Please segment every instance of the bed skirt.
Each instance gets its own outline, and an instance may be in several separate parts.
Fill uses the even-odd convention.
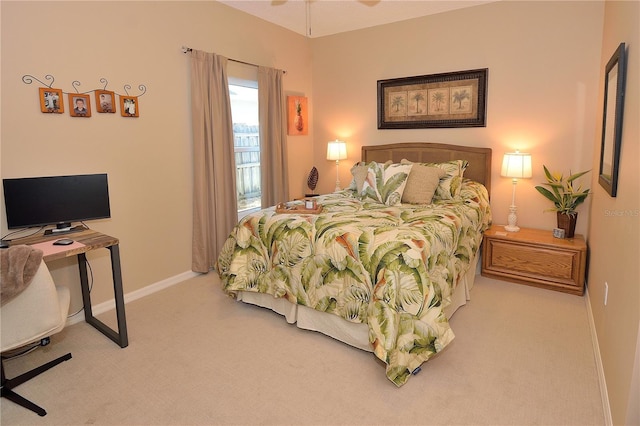
[[[318,311],[308,307],[294,304],[283,298],[274,298],[271,294],[237,291],[237,300],[246,303],[268,308],[285,317],[286,321],[291,324],[295,323],[300,328],[319,332],[357,348],[370,352],[374,351],[369,342],[369,330],[367,324],[349,322],[337,316]],[[457,309],[466,304],[470,297],[470,292],[473,286],[479,264],[480,250],[470,264],[470,268],[452,294],[451,303],[444,309],[447,319],[451,318]]]

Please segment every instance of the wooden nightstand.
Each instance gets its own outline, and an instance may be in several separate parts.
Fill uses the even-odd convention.
[[[503,226],[494,225],[484,233],[481,274],[485,276],[554,290],[579,295],[583,295],[586,265],[587,247],[583,236],[578,234],[570,239],[562,239],[554,238],[551,231],[525,228],[521,228],[519,232],[506,232]]]

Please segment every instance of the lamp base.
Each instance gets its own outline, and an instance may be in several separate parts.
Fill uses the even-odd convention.
[[[508,223],[509,224],[504,227],[506,231],[513,232],[517,232],[521,229],[516,225],[517,221],[517,217],[516,212],[517,212],[517,208],[513,203],[510,207],[510,212],[508,216]]]

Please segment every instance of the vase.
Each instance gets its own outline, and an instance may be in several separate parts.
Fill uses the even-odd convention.
[[[574,236],[577,218],[578,213],[576,211],[571,215],[565,214],[557,211],[557,227],[564,230],[564,234],[565,238],[573,238]]]

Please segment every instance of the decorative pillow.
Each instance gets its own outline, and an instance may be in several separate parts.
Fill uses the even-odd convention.
[[[437,167],[427,166],[417,163],[412,166],[411,172],[407,180],[402,199],[402,203],[419,204],[431,204],[436,190],[442,177],[446,174],[444,170]]]
[[[349,189],[356,191],[359,195],[362,191],[364,182],[367,176],[368,170],[368,166],[363,162],[357,162],[351,169],[351,173],[353,178],[349,187]]]
[[[396,164],[382,165],[375,162],[371,162],[368,167],[368,171],[361,194],[363,200],[370,199],[390,206],[400,204],[407,180],[412,168],[412,164]]]
[[[448,162],[436,163],[417,163],[425,166],[436,167],[444,170],[445,174],[441,179],[434,195],[434,200],[453,200],[459,198],[463,179],[464,172],[468,166],[468,161],[464,160],[453,160]],[[410,161],[403,159],[400,164],[412,164]]]

